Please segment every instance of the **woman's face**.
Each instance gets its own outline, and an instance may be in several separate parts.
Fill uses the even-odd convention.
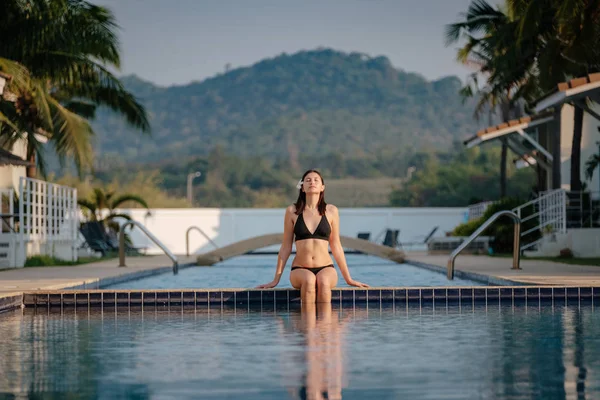
[[[320,176],[316,172],[312,172],[307,174],[303,181],[303,191],[307,193],[319,193],[324,191],[325,187]]]

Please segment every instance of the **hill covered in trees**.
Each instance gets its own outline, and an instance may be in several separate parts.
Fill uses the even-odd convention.
[[[171,160],[187,156],[208,155],[218,144],[228,153],[243,157],[258,156],[274,161],[281,160],[294,169],[317,164],[326,157],[342,159],[375,159],[396,158],[426,147],[439,150],[449,147],[453,141],[477,130],[477,123],[472,120],[472,104],[464,104],[458,93],[461,83],[455,76],[429,82],[421,76],[394,68],[386,57],[369,57],[363,54],[322,49],[282,55],[261,61],[249,67],[238,68],[206,80],[181,86],[159,87],[133,76],[122,78],[125,87],[137,96],[150,113],[152,136],[143,136],[127,127],[118,116],[101,111],[93,123],[97,135],[96,148],[100,167],[117,158],[132,162]]]

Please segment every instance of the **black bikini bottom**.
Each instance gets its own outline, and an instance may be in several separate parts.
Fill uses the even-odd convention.
[[[325,266],[312,268],[307,268],[299,266],[295,266],[291,269],[292,271],[296,269],[302,269],[307,270],[315,274],[316,275],[322,270],[325,268],[330,268],[328,267],[334,268],[334,264],[330,264]]]

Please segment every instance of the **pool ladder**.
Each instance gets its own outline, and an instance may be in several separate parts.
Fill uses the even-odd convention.
[[[166,255],[170,258],[173,263],[173,273],[176,274],[178,273],[178,261],[175,255],[157,238],[142,224],[136,221],[130,220],[123,224],[120,228],[119,237],[119,267],[126,267],[125,260],[125,228],[131,225],[137,227],[160,248],[161,248]]]
[[[189,235],[192,230],[196,230],[202,235],[203,235],[205,239],[211,243],[217,250],[219,247],[202,229],[197,226],[192,226],[187,229],[186,234],[186,255],[188,258],[190,254],[189,251]]]
[[[520,243],[521,219],[513,211],[503,210],[505,211],[500,211],[494,214],[487,220],[470,236],[461,243],[451,254],[447,264],[447,276],[448,280],[454,280],[454,268],[455,258],[474,240],[482,233],[494,222],[500,217],[506,215],[512,218],[514,222],[513,264],[511,269],[516,270],[520,270]]]

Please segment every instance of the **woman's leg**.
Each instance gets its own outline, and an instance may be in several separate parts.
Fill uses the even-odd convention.
[[[322,302],[331,303],[331,290],[335,287],[337,283],[338,277],[336,270],[332,267],[328,267],[323,269],[319,271],[316,277],[317,295],[317,302]]]
[[[299,268],[292,271],[290,275],[290,281],[293,287],[301,290],[301,298],[302,304],[315,303],[316,297],[316,276],[311,272],[303,268]]]

